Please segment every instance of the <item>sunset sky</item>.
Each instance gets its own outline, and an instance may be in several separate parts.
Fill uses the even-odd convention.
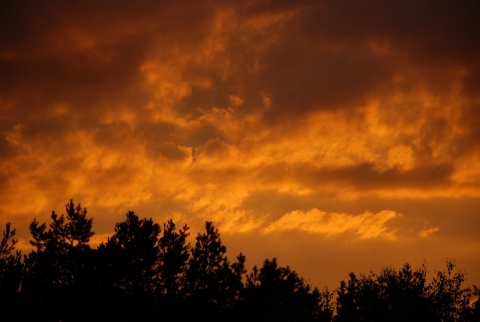
[[[241,251],[246,255],[248,269],[267,258],[277,257],[280,265],[288,265],[316,286],[335,288],[350,271],[367,273],[389,265],[399,267],[407,261],[417,268],[425,261],[431,272],[444,269],[445,258],[455,258],[458,267],[468,273],[467,284],[480,284],[480,1],[467,1],[275,1],[118,1],[1,1],[0,6],[0,230],[9,221],[17,230],[20,249],[28,249],[29,225],[33,218],[48,222],[52,210],[62,214],[70,198],[86,207],[94,222],[94,244],[105,241],[128,210],[162,224],[171,218],[179,225],[189,224],[193,238],[202,229],[205,221],[212,221],[219,229],[231,260]]]

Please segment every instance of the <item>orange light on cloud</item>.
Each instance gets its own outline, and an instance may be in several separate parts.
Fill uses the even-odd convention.
[[[351,234],[360,239],[380,238],[395,239],[395,233],[385,225],[388,221],[400,215],[392,211],[384,210],[376,214],[368,212],[359,215],[355,215],[332,213],[328,213],[315,208],[305,212],[301,211],[294,211],[286,214],[276,221],[270,224],[265,230],[267,232],[290,230],[294,229],[305,232],[322,234],[327,236],[341,234]]]
[[[94,219],[95,245],[108,236],[128,209],[161,222],[171,218],[190,225],[193,231],[201,231],[204,220],[212,220],[240,251],[257,259],[274,256],[310,274],[307,278],[321,282],[320,259],[302,260],[291,248],[320,250],[338,261],[324,274],[381,265],[423,259],[437,261],[460,254],[457,263],[472,274],[473,283],[480,281],[477,256],[470,245],[480,245],[480,239],[473,227],[480,225],[480,175],[479,76],[478,15],[473,3],[431,3],[437,10],[410,0],[401,4],[374,1],[366,4],[304,1],[283,3],[247,0],[241,3],[197,2],[187,7],[171,2],[141,1],[135,4],[107,1],[96,5],[60,3],[53,7],[17,4],[2,7],[0,40],[0,221],[11,221],[24,245],[28,244],[28,225],[34,217],[46,222],[52,210],[61,213],[70,197],[86,206]]]

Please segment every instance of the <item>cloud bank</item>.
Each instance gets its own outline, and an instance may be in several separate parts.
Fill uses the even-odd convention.
[[[12,221],[25,241],[28,237],[27,224],[35,217],[47,220],[51,210],[61,211],[70,197],[90,208],[98,235],[108,234],[128,209],[160,221],[173,218],[200,230],[203,220],[213,220],[232,240],[255,258],[262,257],[253,242],[244,241],[240,233],[273,246],[264,250],[265,257],[278,251],[314,276],[308,265],[288,251],[288,247],[274,236],[320,236],[325,245],[312,241],[316,248],[351,258],[349,269],[354,270],[359,257],[333,240],[342,235],[360,248],[369,243],[380,253],[387,247],[398,252],[397,260],[419,259],[425,254],[432,258],[458,257],[467,270],[478,270],[480,237],[471,230],[480,223],[480,93],[480,29],[479,4],[475,1],[403,1],[399,4],[382,1],[198,1],[185,6],[173,1],[112,1],[72,3],[53,1],[7,2],[0,4],[0,222]],[[367,256],[364,264],[381,265],[383,259]],[[413,247],[421,239],[425,249]]]

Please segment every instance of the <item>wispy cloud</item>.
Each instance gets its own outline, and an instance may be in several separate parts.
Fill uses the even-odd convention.
[[[378,213],[364,212],[363,214],[355,215],[340,213],[330,213],[316,209],[312,209],[307,211],[293,211],[286,214],[266,227],[264,232],[270,232],[290,230],[297,230],[302,232],[313,233],[328,236],[343,234],[353,235],[356,238],[362,239],[379,238],[396,239],[395,230],[388,226],[389,221],[400,216],[398,213],[388,210],[384,210]]]

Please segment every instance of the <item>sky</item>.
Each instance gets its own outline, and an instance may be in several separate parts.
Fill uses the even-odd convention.
[[[94,222],[92,244],[104,242],[129,210],[162,224],[172,218],[178,225],[189,224],[192,238],[204,229],[204,221],[211,221],[218,227],[232,262],[240,251],[246,255],[248,270],[268,258],[277,257],[280,265],[288,265],[315,286],[333,289],[352,271],[357,273],[409,263],[418,268],[425,262],[431,273],[445,269],[445,258],[455,259],[458,268],[467,272],[467,283],[480,285],[480,3],[476,1],[301,0],[297,1],[152,1],[148,0],[40,1],[1,1],[0,6],[0,224],[11,222],[20,240],[17,247],[28,251],[29,224],[34,218],[47,223],[53,210],[62,215],[70,198],[86,207]]]

